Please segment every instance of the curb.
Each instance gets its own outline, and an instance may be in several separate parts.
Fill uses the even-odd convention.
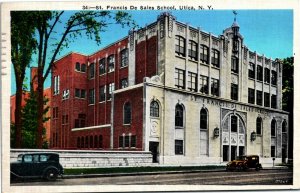
[[[161,175],[168,174],[178,174],[191,173],[210,172],[224,172],[227,170],[225,169],[216,169],[214,170],[201,170],[183,171],[169,171],[151,172],[146,172],[122,173],[116,173],[98,174],[87,174],[69,175],[65,175],[62,177],[63,179],[82,178],[88,178],[105,177],[111,177],[126,176],[130,176],[149,175],[154,175],[163,174]],[[287,167],[266,167],[261,170],[289,170],[289,168]]]

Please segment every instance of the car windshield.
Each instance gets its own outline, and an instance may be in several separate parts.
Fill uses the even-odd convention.
[[[20,162],[22,161],[22,158],[23,154],[20,154],[19,156],[18,154],[17,161]]]

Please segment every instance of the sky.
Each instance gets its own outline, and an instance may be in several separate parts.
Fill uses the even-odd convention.
[[[244,44],[251,50],[264,55],[273,59],[278,58],[284,58],[293,56],[293,10],[237,10],[237,21],[240,27],[240,33],[244,38]],[[234,19],[234,15],[231,10],[210,10],[188,11],[184,11],[172,11],[171,14],[175,16],[178,21],[189,24],[190,26],[197,27],[204,31],[209,32],[217,36],[222,34],[223,30],[231,26]],[[93,40],[89,39],[84,36],[78,38],[73,42],[58,55],[57,59],[72,51],[89,55],[114,42],[128,35],[130,28],[126,27],[123,28],[119,25],[110,25],[106,32],[101,32],[101,44],[99,45]],[[143,27],[156,21],[158,16],[163,11],[128,11],[139,26]],[[11,93],[15,94],[16,90],[15,85],[15,79],[13,69],[11,67]],[[50,76],[46,79],[44,87],[46,88],[50,87],[51,81]],[[34,54],[30,66],[37,66],[37,58]],[[66,11],[63,22],[64,23],[68,17],[70,15],[75,12]],[[26,72],[28,79],[26,83],[29,86],[29,67]]]

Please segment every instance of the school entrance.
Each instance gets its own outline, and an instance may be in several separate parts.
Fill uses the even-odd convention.
[[[222,149],[221,153],[223,158],[223,162],[227,162],[233,160],[234,160],[239,156],[244,155],[245,153],[246,126],[245,125],[246,113],[241,112],[237,112],[234,110],[222,109],[222,112],[223,118],[221,122],[221,143]]]

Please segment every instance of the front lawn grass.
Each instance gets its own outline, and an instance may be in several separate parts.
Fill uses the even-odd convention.
[[[112,174],[121,173],[129,173],[148,172],[152,172],[171,171],[186,171],[201,170],[220,169],[225,169],[225,166],[180,166],[178,167],[127,167],[107,168],[68,168],[64,169],[64,175],[72,175],[91,174],[107,174],[114,173]]]

